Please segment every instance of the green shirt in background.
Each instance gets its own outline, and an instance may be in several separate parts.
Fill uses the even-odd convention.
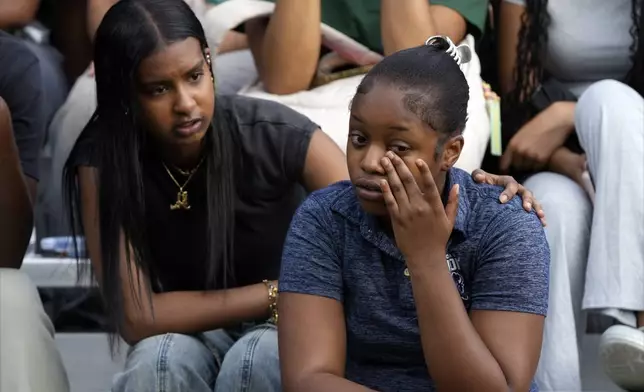
[[[322,22],[338,30],[373,50],[383,53],[380,26],[380,0],[322,0]],[[441,5],[451,8],[463,16],[468,23],[468,30],[475,38],[479,38],[484,30],[487,13],[488,0],[431,0],[431,5]],[[219,4],[227,0],[207,0],[208,3]],[[274,2],[276,0],[267,0]]]

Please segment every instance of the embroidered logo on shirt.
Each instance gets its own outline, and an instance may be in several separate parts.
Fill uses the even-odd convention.
[[[448,253],[446,256],[447,265],[450,272],[455,283],[462,300],[467,303],[469,300],[469,295],[467,291],[465,279],[462,273],[459,262],[458,258]]]

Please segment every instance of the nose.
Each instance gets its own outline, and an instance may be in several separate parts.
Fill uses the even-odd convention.
[[[188,88],[182,87],[177,89],[177,92],[174,104],[174,111],[179,114],[184,115],[190,116],[194,111],[194,110],[197,105],[196,101]]]
[[[371,144],[368,148],[361,161],[361,168],[365,173],[377,175],[384,175],[385,171],[380,162],[380,161],[384,156],[386,152],[385,149],[379,147],[373,144]]]

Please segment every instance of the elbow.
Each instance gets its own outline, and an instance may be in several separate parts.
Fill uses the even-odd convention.
[[[130,346],[134,346],[141,341],[153,335],[154,334],[149,333],[150,329],[147,325],[140,321],[130,320],[126,318],[126,320],[123,325],[119,329],[119,334],[122,339]]]
[[[271,75],[263,78],[263,83],[265,91],[271,94],[280,95],[287,95],[296,93],[302,91],[307,90],[310,84],[311,78],[299,77],[299,78],[295,75],[287,76],[289,75]]]
[[[130,309],[126,309],[122,324],[118,327],[118,332],[121,337],[128,345],[133,346],[145,339],[157,334],[154,330],[154,324],[152,320],[144,315],[144,310],[137,311]]]
[[[324,377],[324,375],[316,373],[312,373],[308,374],[303,374],[299,376],[283,377],[283,392],[309,392],[318,390],[319,381],[316,380],[321,376]]]

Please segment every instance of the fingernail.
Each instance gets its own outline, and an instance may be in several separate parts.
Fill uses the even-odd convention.
[[[530,202],[527,202],[526,204],[525,202],[526,210],[527,208],[530,212],[532,209],[532,204]]]
[[[501,203],[505,203],[508,199],[507,195],[503,194],[500,197],[500,201]]]
[[[460,185],[458,184],[455,185],[456,190],[457,191],[455,191],[457,195],[459,194],[460,190]]]

